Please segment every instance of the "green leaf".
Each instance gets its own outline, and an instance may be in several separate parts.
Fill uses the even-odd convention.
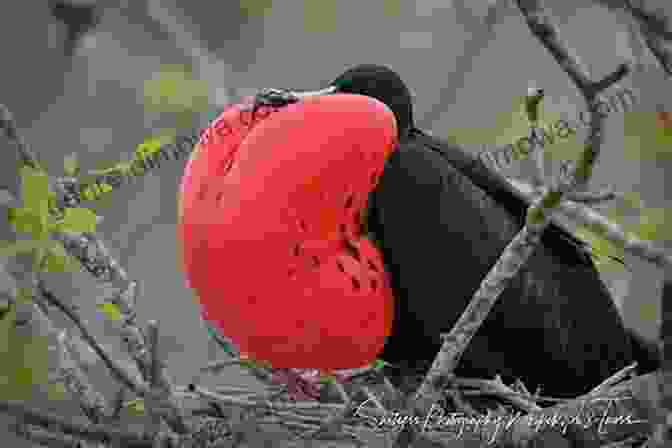
[[[108,168],[88,170],[88,174],[91,174],[95,176],[114,175],[128,175],[131,171],[131,162],[122,161],[117,163],[113,166]]]
[[[536,92],[527,95],[525,99],[525,110],[527,119],[532,123],[537,121],[539,117],[539,113],[541,105],[541,101],[543,100],[543,96],[536,91]]]
[[[50,401],[64,401],[67,397],[68,393],[63,383],[59,382],[57,383],[52,383],[47,386],[47,395]]]
[[[140,398],[128,401],[123,404],[123,408],[128,410],[134,415],[140,416],[145,415],[146,409],[145,410],[144,400]]]
[[[66,176],[74,177],[78,175],[79,170],[77,154],[72,152],[71,154],[64,156],[64,172]]]
[[[13,257],[23,253],[27,253],[36,250],[49,250],[60,246],[60,243],[56,241],[47,239],[42,239],[38,240],[17,240],[13,242],[3,241],[5,242],[0,242],[0,257]]]
[[[64,216],[62,221],[56,225],[56,228],[61,231],[68,231],[82,233],[88,232],[91,233],[96,233],[97,216],[91,209],[78,207],[76,208],[66,208],[64,212]]]
[[[596,266],[602,273],[607,271],[614,272],[621,271],[625,267],[612,258],[625,259],[624,248],[616,245],[599,234],[596,230],[583,226],[578,226],[576,231],[574,232],[577,237],[589,243],[591,247],[591,251]]]
[[[381,359],[376,359],[373,364],[372,368],[375,370],[380,370],[386,367],[386,366],[390,366],[391,364]]]
[[[145,140],[145,141],[136,147],[134,159],[142,161],[149,157],[157,155],[161,150],[164,146],[172,142],[173,140],[172,136],[160,136],[156,137],[151,137]]]
[[[635,226],[633,230],[641,239],[653,241],[667,241],[672,240],[672,209],[666,208],[654,208],[646,207],[641,210],[640,215],[639,223]]]
[[[46,238],[48,231],[47,226],[49,215],[49,201],[51,194],[49,187],[49,178],[43,171],[33,169],[27,166],[22,166],[20,170],[21,175],[23,207],[8,209],[8,221],[13,224],[17,232],[30,233],[34,239],[39,239]]]
[[[337,383],[337,379],[335,375],[323,373],[319,376],[318,382],[324,384],[335,384]]]
[[[107,316],[107,318],[113,321],[121,321],[123,318],[121,311],[117,305],[110,302],[104,302],[97,305],[100,311]]]
[[[28,208],[38,213],[44,212],[46,215],[47,209],[47,202],[50,190],[49,185],[49,179],[46,173],[25,166],[21,169],[22,193],[22,198],[24,203],[24,207]]]
[[[49,362],[49,337],[39,335],[18,333],[15,326],[16,318],[16,308],[12,307],[7,316],[0,321],[0,397],[5,400],[19,400],[23,401],[31,399],[38,386],[48,384]]]
[[[8,208],[7,215],[8,222],[14,227],[15,232],[20,233],[26,233],[31,234],[35,238],[40,238],[44,235],[41,217],[31,209],[23,208]]]
[[[47,272],[78,272],[80,269],[80,264],[76,259],[66,253],[64,248],[59,243],[59,245],[48,250],[43,261],[44,265],[43,270]]]
[[[630,111],[624,113],[624,121],[623,125],[624,139],[624,154],[627,159],[632,160],[669,160],[672,156],[672,126],[660,118],[658,112],[648,112]]]

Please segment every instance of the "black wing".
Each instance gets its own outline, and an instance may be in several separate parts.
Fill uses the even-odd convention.
[[[525,197],[509,183],[503,175],[489,168],[478,158],[466,152],[458,146],[442,141],[415,128],[409,137],[418,140],[427,147],[441,154],[449,163],[466,176],[475,184],[500,204],[513,216],[519,219],[520,225],[524,224],[528,204]],[[572,262],[578,265],[594,266],[590,244],[578,238],[555,223],[551,223],[545,231],[542,237],[542,243],[552,250],[555,255],[562,257],[565,262]],[[623,260],[615,259],[622,264]]]

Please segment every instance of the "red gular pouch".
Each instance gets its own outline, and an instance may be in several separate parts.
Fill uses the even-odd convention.
[[[349,93],[307,98],[266,115],[247,132],[231,133],[235,138],[204,141],[198,154],[187,166],[181,189],[182,211],[180,235],[183,239],[184,264],[190,284],[196,291],[206,316],[245,353],[256,360],[269,362],[274,368],[306,368],[328,370],[356,368],[371,363],[381,351],[391,330],[394,303],[388,275],[384,270],[381,253],[362,233],[361,216],[388,158],[397,145],[397,129],[393,112],[382,103],[369,97]]]

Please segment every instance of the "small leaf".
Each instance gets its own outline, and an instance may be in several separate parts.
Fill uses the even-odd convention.
[[[56,225],[57,230],[68,231],[82,233],[88,232],[89,233],[96,233],[97,216],[91,209],[78,207],[76,208],[66,208],[64,212],[64,218],[60,223]]]
[[[111,320],[116,321],[120,321],[124,318],[118,306],[113,303],[109,302],[104,302],[99,304],[98,303],[98,308]]]
[[[672,127],[666,124],[667,120],[661,119],[664,115],[654,112],[629,111],[624,114],[623,128],[624,136],[624,145],[625,157],[631,160],[660,160],[669,159],[672,155]]]
[[[157,137],[151,137],[147,139],[136,148],[135,153],[134,159],[142,161],[151,156],[157,155],[162,149],[166,145],[172,142],[173,138],[169,136],[161,136]]]
[[[12,303],[7,297],[3,297],[1,298],[0,299],[0,320],[1,320],[7,317],[9,312],[12,308]]]
[[[526,118],[531,122],[535,122],[539,119],[540,106],[543,96],[538,89],[532,89],[525,98],[525,104]]]
[[[336,376],[332,374],[322,373],[319,378],[317,382],[324,384],[336,384],[337,380]]]
[[[77,155],[76,153],[72,153],[65,156],[64,159],[64,172],[66,176],[74,177],[78,174],[79,170]]]
[[[68,394],[66,388],[62,382],[58,382],[56,383],[52,383],[47,386],[47,395],[50,400],[56,401],[60,401],[65,400]]]
[[[143,399],[136,399],[125,402],[122,406],[133,414],[138,416],[145,415],[145,407]]]
[[[24,171],[22,174],[22,192],[24,207],[27,212],[23,214],[23,218],[31,222],[32,231],[30,232],[34,239],[39,239],[47,236],[47,225],[49,217],[49,180],[45,173],[24,167]]]
[[[372,368],[375,370],[380,370],[388,366],[391,366],[391,364],[381,359],[376,359],[373,363]]]
[[[667,241],[672,239],[672,209],[664,208],[654,208],[648,207],[641,210],[639,223],[634,227],[634,231],[641,239],[653,241]]]
[[[23,253],[26,253],[41,249],[51,249],[57,246],[60,246],[60,243],[56,241],[47,239],[40,240],[17,240],[13,242],[3,241],[5,242],[0,242],[0,256],[5,257],[13,257]]]
[[[630,207],[634,209],[638,209],[643,207],[643,201],[639,192],[627,192],[622,194],[622,198],[625,203]]]
[[[625,267],[621,264],[613,259],[625,259],[624,249],[616,245],[591,229],[580,225],[574,233],[579,238],[589,243],[596,267],[601,271],[621,271]]]
[[[112,175],[128,175],[131,171],[131,161],[123,161],[115,164],[114,166],[106,168],[89,170],[87,172],[88,174],[97,176]]]
[[[9,223],[14,227],[14,231],[18,233],[25,233],[30,234],[35,238],[40,238],[42,235],[42,222],[39,215],[38,215],[32,210],[25,208],[9,208],[7,211],[7,218]]]
[[[32,334],[25,334],[16,331],[15,325],[17,316],[16,307],[12,307],[7,318],[0,320],[0,378],[4,378],[0,383],[0,397],[6,400],[17,400],[26,401],[32,398],[37,386],[48,384],[49,375],[48,354],[49,338],[45,336]]]
[[[48,250],[43,261],[44,265],[43,270],[47,272],[78,272],[80,269],[80,264],[76,259],[66,253],[62,245],[58,244],[59,245]]]

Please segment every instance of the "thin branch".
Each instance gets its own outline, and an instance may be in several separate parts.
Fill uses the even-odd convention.
[[[507,401],[526,412],[536,412],[542,410],[534,401],[520,393],[515,391],[501,381],[501,379],[491,380],[477,380],[457,379],[457,378],[453,380],[456,385],[474,387],[478,388],[484,395],[490,395],[498,397]]]
[[[158,398],[166,391],[162,391],[161,372],[164,366],[159,358],[159,352],[158,347],[159,343],[158,322],[154,320],[150,320],[147,325],[147,342],[150,352],[150,364],[148,365],[145,377],[149,383],[149,387],[155,393],[145,398],[145,402],[152,420],[152,426],[155,431],[159,431],[161,427],[161,417],[157,409],[160,405],[154,398],[155,394]]]
[[[42,279],[38,280],[38,290],[50,305],[55,306],[72,321],[79,330],[83,338],[101,359],[116,379],[126,387],[137,393],[142,387],[140,385],[141,379],[128,370],[122,365],[111,358],[106,351],[90,332],[77,313],[59,299],[50,291],[46,287]]]
[[[108,425],[85,423],[74,423],[72,419],[64,418],[56,414],[42,411],[28,406],[23,402],[0,400],[0,412],[4,412],[22,419],[24,423],[35,425],[87,440],[98,442],[108,443],[116,439],[120,441],[126,448],[152,448],[152,436],[141,432],[121,431]]]
[[[665,268],[672,265],[672,255],[666,254],[665,250],[651,241],[639,239],[634,234],[625,231],[623,227],[615,223],[589,207],[572,201],[564,201],[558,206],[561,213],[579,224],[589,228],[597,234],[633,255],[655,264],[660,267]],[[531,200],[539,199],[539,194],[533,192],[531,187],[524,183],[511,180],[512,185]]]
[[[16,145],[19,156],[23,164],[34,169],[41,169],[37,158],[25,142],[21,135],[18,132],[16,124],[12,114],[4,104],[0,104],[0,128],[11,142]]]
[[[33,425],[19,423],[15,425],[12,425],[11,430],[19,436],[35,444],[56,448],[87,448],[86,444],[80,439],[69,435],[56,433]]]
[[[81,409],[84,413],[92,422],[97,423],[104,422],[108,413],[108,405],[103,395],[95,390],[84,373],[71,356],[75,349],[65,330],[62,330],[58,335],[58,347],[60,356],[59,371],[66,389],[79,399]]]
[[[528,93],[525,99],[526,111],[527,118],[529,122],[529,138],[530,146],[529,150],[530,158],[533,164],[532,177],[532,184],[536,187],[545,186],[547,183],[545,165],[545,157],[543,139],[537,137],[537,133],[542,130],[538,126],[539,109],[544,96],[544,89],[531,88]]]
[[[327,433],[338,433],[344,423],[357,408],[358,404],[348,396],[342,385],[336,382],[334,382],[329,384],[336,388],[343,399],[345,404],[344,409],[340,412],[327,419],[317,430],[302,434],[299,438],[308,439],[317,438],[320,434]]]
[[[105,298],[104,302],[112,304],[119,312],[122,318],[121,323],[122,336],[127,350],[138,365],[140,371],[146,374],[151,363],[150,354],[145,340],[145,336],[136,322],[135,303],[137,295],[137,283],[129,280],[125,271],[111,255],[103,243],[92,233],[57,232],[54,237],[63,243],[66,252],[76,258],[88,272],[92,274],[98,282],[114,287],[121,284],[114,293]],[[172,430],[179,434],[186,434],[189,430],[184,420],[183,411],[172,395],[172,385],[165,369],[161,369],[161,374],[158,380],[161,384],[162,402],[167,413],[163,415]],[[143,397],[151,393],[150,389],[146,384],[139,389]]]
[[[149,373],[148,377],[150,382],[150,386],[154,388],[161,386],[160,375],[161,370],[164,366],[162,361],[159,357],[158,344],[159,346],[158,322],[154,320],[149,321],[147,326],[148,330],[147,334],[148,338],[148,342],[150,349],[150,360],[151,358]]]
[[[596,192],[578,191],[567,194],[566,199],[571,201],[578,202],[589,205],[594,204],[598,204],[617,199],[618,196],[614,190],[610,188],[607,188]]]
[[[631,0],[624,0],[626,11],[630,13],[639,26],[640,31],[648,47],[659,63],[664,71],[670,76],[672,76],[672,51],[665,46],[672,41],[672,28],[670,25],[670,20],[661,14],[657,14],[646,10],[640,1],[640,6],[635,6]]]
[[[605,380],[588,393],[589,396],[600,394],[608,389],[621,382],[635,375],[637,367],[637,362],[634,363],[625,367],[614,374]]]
[[[38,300],[34,299],[36,292],[37,274],[33,272],[23,278],[15,278],[18,284],[24,283],[24,287],[19,289],[19,299],[16,304],[17,319],[16,326],[13,331],[28,332],[33,335],[43,337],[53,336],[57,342],[56,348],[59,354],[58,373],[59,380],[63,383],[66,389],[77,401],[84,414],[94,423],[105,420],[108,406],[104,396],[95,389],[88,380],[87,376],[71,355],[79,350],[66,335],[64,330],[59,332],[52,322],[38,305]],[[30,281],[34,286],[29,288],[25,287],[26,280]]]
[[[126,392],[127,388],[122,386],[118,390],[112,403],[112,413],[110,417],[110,421],[114,422],[118,422],[121,417],[121,413],[124,407],[124,404],[126,400]]]

